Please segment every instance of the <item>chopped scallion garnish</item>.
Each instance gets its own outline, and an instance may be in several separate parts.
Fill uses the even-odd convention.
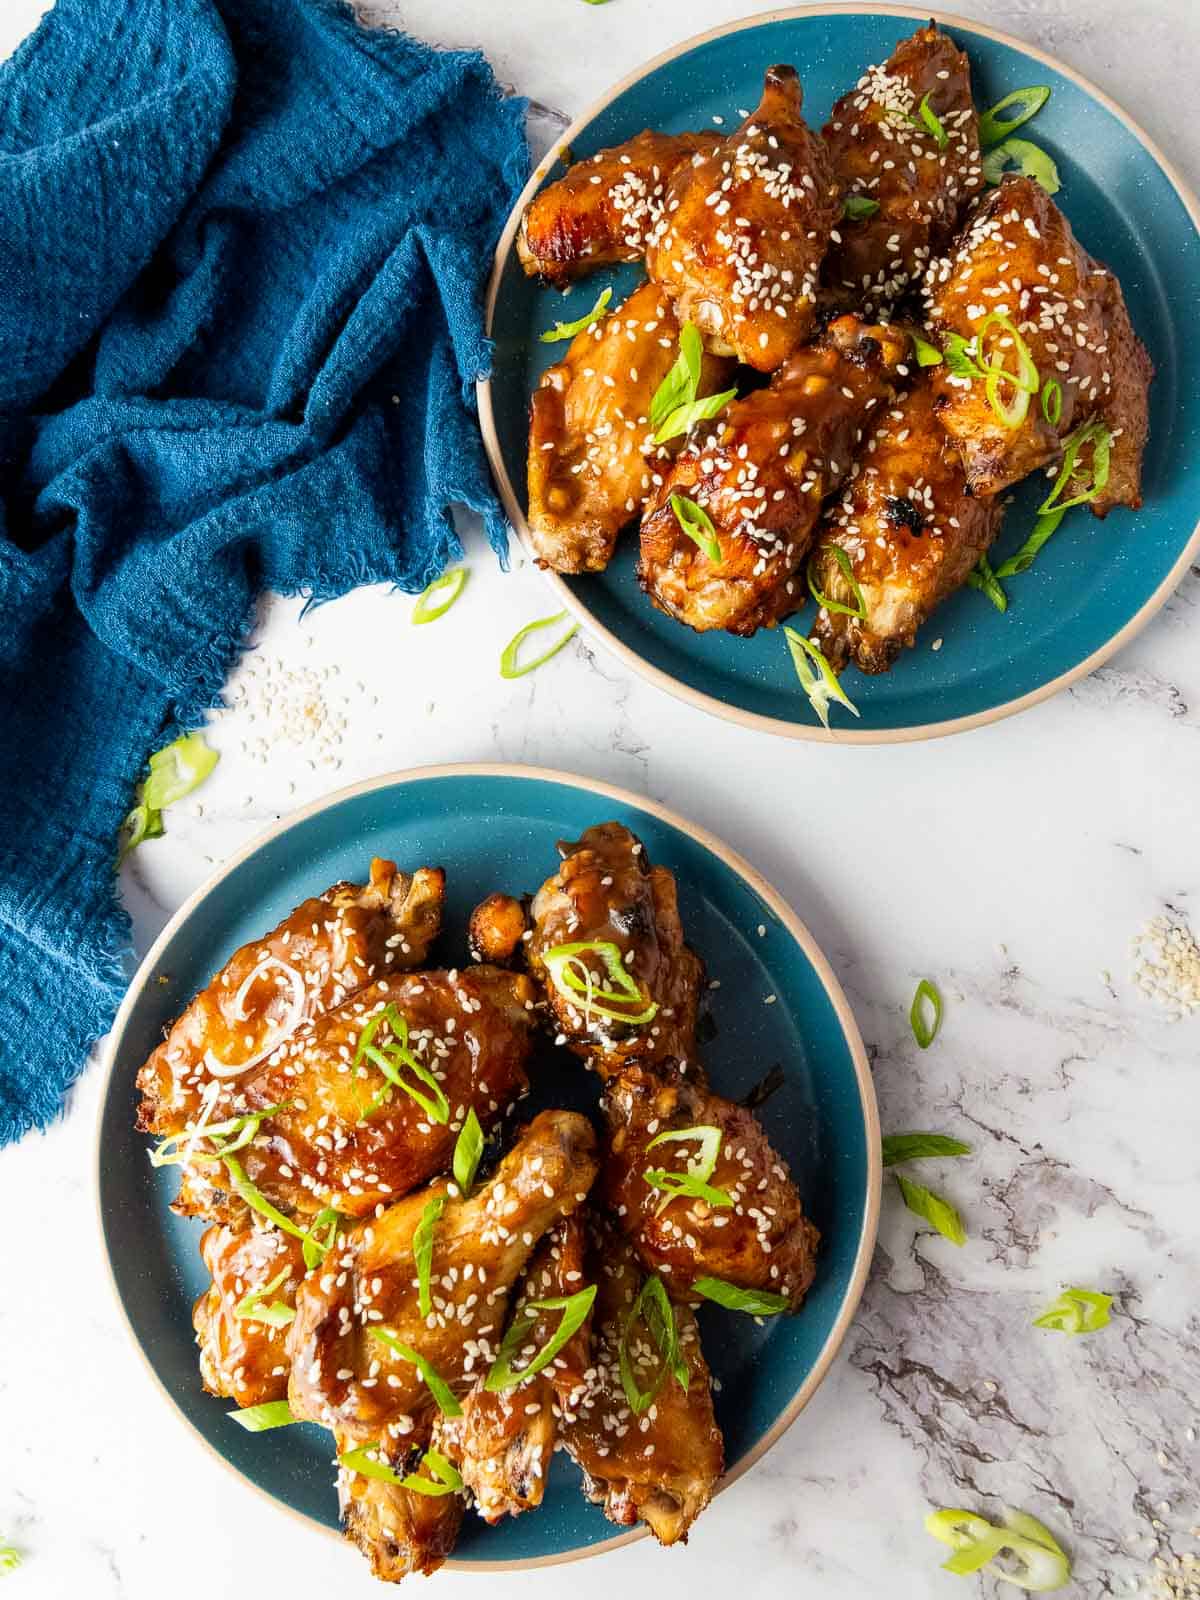
[[[236,1116],[217,1123],[200,1122],[178,1133],[167,1136],[149,1153],[150,1162],[155,1168],[184,1163],[191,1159],[214,1160],[235,1153],[253,1141],[263,1121],[288,1107],[288,1102],[271,1105],[257,1111]],[[195,1145],[202,1139],[210,1142],[212,1150],[196,1150]]]
[[[692,1286],[693,1291],[705,1298],[727,1309],[757,1316],[777,1315],[786,1309],[789,1303],[787,1296],[768,1291],[753,1289],[744,1289],[719,1278],[705,1276],[696,1280]]]
[[[670,496],[670,505],[684,534],[695,543],[708,560],[715,563],[720,562],[722,558],[721,548],[713,522],[702,506],[686,496],[677,493]]]
[[[658,1005],[628,972],[618,946],[610,941],[590,940],[550,947],[540,957],[555,990],[589,1019],[594,1015],[635,1026],[650,1022],[659,1010]],[[606,980],[596,978],[588,964],[588,957],[597,959],[605,970],[610,987],[601,987]],[[634,1006],[637,1010],[617,1009]]]
[[[943,1002],[938,988],[930,980],[922,979],[917,986],[910,1009],[910,1023],[914,1037],[921,1048],[928,1048],[940,1030],[943,1014]],[[927,1021],[925,1013],[926,1002],[932,1010],[932,1021]]]
[[[515,679],[532,672],[555,656],[574,636],[578,629],[578,622],[572,623],[560,639],[541,655],[523,665],[518,665],[518,656],[521,644],[532,632],[557,624],[566,618],[568,612],[564,610],[551,616],[535,620],[518,631],[502,652],[500,660],[500,675],[506,679]]]
[[[1036,144],[1019,138],[1011,138],[989,150],[982,160],[982,173],[988,184],[999,185],[1006,173],[1013,172],[1033,179],[1050,195],[1056,194],[1062,186],[1054,160]]]
[[[431,1283],[433,1249],[435,1228],[443,1213],[446,1202],[445,1196],[439,1195],[430,1200],[426,1205],[412,1239],[412,1249],[418,1276],[418,1307],[422,1317],[428,1317],[432,1312]]]
[[[540,342],[549,343],[570,339],[600,319],[604,314],[611,300],[613,291],[610,286],[603,290],[590,311],[574,321],[567,322],[555,321],[553,328],[539,334]],[[590,3],[599,3],[599,0],[590,0]]]
[[[453,1155],[452,1167],[454,1178],[464,1198],[469,1195],[484,1148],[484,1138],[480,1122],[473,1106],[469,1109],[457,1138]]]
[[[150,756],[148,776],[138,790],[137,803],[125,819],[119,862],[138,844],[163,833],[162,811],[194,791],[211,773],[219,758],[219,753],[209,747],[202,733],[192,733],[180,737]]]
[[[982,1571],[1028,1592],[1050,1592],[1063,1586],[1071,1578],[1071,1563],[1065,1551],[1045,1526],[1030,1515],[1005,1507],[1001,1528],[975,1513],[961,1509],[945,1509],[930,1514],[925,1521],[926,1530],[942,1543],[951,1546],[954,1552],[943,1565],[943,1570],[962,1576]],[[1009,1559],[1005,1565],[996,1565],[996,1560],[1003,1552]],[[1017,1569],[1010,1564],[1013,1556],[1021,1564]]]
[[[948,144],[948,135],[942,122],[929,105],[930,93],[926,93],[921,100],[915,114],[910,114],[909,121],[918,127],[922,128],[933,136],[940,150],[944,150]]]
[[[18,1549],[10,1544],[0,1544],[0,1576],[11,1574],[22,1565],[22,1556]]]
[[[686,433],[698,422],[708,420],[714,417],[738,395],[735,387],[722,392],[694,400],[678,407],[669,414],[654,435],[655,443],[660,444]]]
[[[882,1163],[886,1168],[902,1162],[922,1159],[963,1156],[971,1153],[971,1146],[950,1136],[927,1132],[912,1132],[884,1136],[882,1140]]]
[[[657,1275],[650,1275],[644,1282],[623,1326],[618,1353],[621,1382],[628,1402],[635,1415],[640,1415],[650,1407],[669,1376],[673,1377],[687,1393],[690,1376],[688,1365],[681,1352],[674,1312],[661,1280]],[[632,1338],[639,1323],[643,1325],[657,1347],[659,1355],[657,1370],[648,1389],[639,1389],[635,1373],[635,1354],[631,1346]]]
[[[1060,508],[1049,513],[1038,516],[1030,536],[1016,553],[1004,561],[995,571],[995,579],[1011,577],[1025,572],[1032,564],[1040,550],[1056,531],[1066,512]]]
[[[302,1253],[305,1266],[310,1271],[321,1265],[329,1251],[335,1244],[343,1217],[334,1207],[325,1207],[314,1217],[302,1245]]]
[[[923,368],[942,364],[944,360],[943,352],[934,345],[915,332],[910,330],[910,335],[918,365]]]
[[[986,554],[981,554],[976,566],[967,576],[966,581],[967,585],[984,593],[999,612],[1006,612],[1008,605],[1007,595],[997,580],[997,575],[992,569]]]
[[[846,197],[843,206],[843,216],[850,221],[860,221],[870,217],[879,212],[880,208],[879,202],[869,197],[858,195],[851,195]]]
[[[718,1208],[731,1207],[734,1201],[726,1191],[710,1186],[708,1181],[714,1173],[722,1142],[721,1130],[713,1125],[699,1125],[657,1134],[646,1146],[647,1151],[668,1142],[696,1142],[696,1152],[687,1159],[684,1171],[647,1168],[642,1175],[648,1186],[661,1191],[663,1197],[655,1211],[658,1216],[679,1196],[702,1200],[710,1206]]]
[[[1076,1287],[1067,1287],[1046,1311],[1034,1320],[1033,1326],[1078,1335],[1100,1331],[1110,1323],[1109,1309],[1113,1301],[1113,1296]]]
[[[448,1384],[429,1361],[419,1352],[401,1341],[389,1330],[379,1327],[372,1327],[368,1330],[371,1336],[408,1362],[416,1366],[434,1401],[443,1415],[453,1418],[463,1416],[462,1407]]]
[[[917,1215],[932,1224],[937,1231],[957,1246],[965,1245],[966,1233],[957,1210],[940,1195],[897,1174],[897,1181],[906,1206]]]
[[[860,713],[850,700],[820,647],[814,642],[786,625],[783,630],[798,679],[820,721],[825,728],[829,728],[829,703],[834,699],[857,717]]]
[[[569,1296],[539,1300],[527,1303],[506,1331],[495,1360],[487,1375],[484,1387],[491,1392],[502,1392],[523,1382],[544,1369],[560,1352],[583,1324],[590,1312],[596,1295],[596,1285],[589,1286]],[[558,1327],[544,1345],[523,1362],[519,1369],[514,1369],[513,1362],[523,1351],[530,1332],[542,1313],[558,1310],[562,1313]]]
[[[1061,418],[1063,402],[1062,389],[1057,380],[1051,378],[1046,380],[1041,393],[1041,407],[1044,419],[1052,427],[1057,427]]]
[[[268,1431],[296,1423],[301,1420],[294,1415],[287,1400],[280,1400],[260,1404],[227,1413],[228,1417],[250,1432]]]
[[[649,413],[650,427],[656,431],[674,410],[695,400],[701,375],[703,348],[699,331],[691,322],[683,324],[679,339],[679,354],[675,363],[660,384],[652,398]]]
[[[400,1089],[422,1108],[432,1121],[442,1125],[448,1123],[450,1115],[449,1103],[438,1079],[408,1048],[409,1030],[407,1020],[394,1003],[389,1003],[370,1019],[360,1034],[352,1063],[357,1068],[365,1057],[378,1067],[391,1084]],[[379,1028],[386,1024],[391,1037],[382,1047],[373,1043]],[[415,1077],[425,1089],[418,1088],[404,1076],[405,1071]]]
[[[234,1192],[252,1209],[289,1235],[305,1241],[310,1237],[306,1231],[274,1206],[246,1176],[239,1162],[233,1156],[225,1155],[221,1158],[225,1166]]]
[[[427,624],[439,619],[450,609],[461,594],[468,577],[468,569],[460,567],[447,570],[433,580],[420,594],[412,612],[411,620],[414,625]]]
[[[1107,485],[1110,469],[1110,454],[1113,436],[1105,424],[1097,419],[1081,425],[1065,439],[1062,467],[1049,494],[1038,509],[1041,516],[1095,501]],[[1059,498],[1080,470],[1079,455],[1086,444],[1092,444],[1091,480],[1084,487],[1066,499]]]
[[[378,1442],[361,1446],[337,1457],[339,1466],[363,1476],[395,1484],[407,1490],[429,1496],[440,1496],[460,1491],[463,1486],[461,1476],[448,1460],[433,1448],[426,1450],[420,1465],[428,1467],[432,1477],[423,1476],[419,1472],[400,1475],[386,1461]]]
[[[1019,127],[1036,115],[1052,95],[1049,87],[1035,86],[1017,89],[997,102],[981,116],[979,124],[979,143],[983,150],[1000,141],[1006,139]],[[1015,113],[1007,117],[1000,116],[1010,107],[1017,107]]]
[[[283,1302],[262,1303],[287,1280],[291,1272],[291,1266],[285,1264],[281,1271],[268,1283],[256,1290],[247,1293],[234,1309],[234,1318],[253,1321],[277,1328],[288,1326],[294,1320],[295,1310]]]
[[[846,551],[837,545],[826,545],[822,551],[815,552],[809,560],[806,571],[807,584],[815,603],[828,612],[845,614],[865,621],[867,617],[867,608],[864,593],[855,576],[850,558]],[[854,605],[850,606],[832,599],[821,591],[814,575],[815,566],[822,553],[832,555],[853,596]]]

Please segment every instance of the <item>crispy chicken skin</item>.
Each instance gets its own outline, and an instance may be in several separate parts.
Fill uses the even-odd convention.
[[[381,1329],[422,1354],[456,1393],[463,1393],[489,1365],[500,1343],[510,1293],[543,1233],[582,1204],[597,1172],[595,1135],[588,1120],[575,1112],[542,1112],[519,1136],[491,1179],[467,1198],[451,1194],[445,1181],[412,1195],[343,1235],[326,1261],[324,1270],[300,1284],[287,1347],[293,1364],[288,1394],[295,1415],[334,1428],[341,1437],[360,1443],[378,1441],[388,1454],[396,1441],[404,1448],[416,1423],[430,1411],[431,1399],[417,1367],[370,1334]],[[421,1315],[412,1238],[428,1205],[439,1197],[445,1203],[434,1228],[430,1315]]]
[[[648,282],[635,291],[619,308],[575,336],[563,360],[546,371],[532,396],[528,465],[528,525],[539,565],[561,573],[601,571],[609,564],[620,531],[637,516],[652,486],[652,469],[646,457],[656,453],[649,416],[653,394],[677,360],[679,328],[665,292]],[[717,390],[729,363],[705,356],[697,392],[702,396]]]
[[[241,1073],[214,1074],[204,1060],[208,1051],[218,1064],[246,1062],[246,1072],[305,1023],[333,1007],[377,974],[421,965],[440,928],[444,889],[444,872],[424,867],[411,875],[398,872],[394,862],[375,859],[367,886],[339,882],[320,896],[305,901],[269,934],[238,949],[205,990],[195,997],[139,1071],[137,1084],[142,1096],[137,1115],[137,1127],[160,1136],[180,1133],[203,1112],[205,1090],[215,1098],[209,1120],[221,1120],[240,1085]]]
[[[344,1534],[369,1561],[375,1578],[394,1583],[415,1573],[430,1575],[441,1567],[454,1549],[466,1504],[461,1494],[430,1495],[339,1467],[337,1484]],[[388,1450],[394,1470],[403,1475],[416,1472],[431,1478],[429,1471],[420,1472],[421,1454],[429,1442],[433,1422],[426,1416],[410,1436]],[[335,1431],[338,1456],[354,1448],[354,1442]]]
[[[923,381],[883,417],[862,458],[859,469],[823,525],[814,559],[814,577],[820,591],[831,599],[854,607],[856,600],[832,550],[844,551],[862,592],[866,619],[819,608],[811,635],[837,672],[851,661],[866,674],[887,671],[937,605],[960,586],[997,534],[1003,512],[999,499],[977,499],[970,494],[956,449],[935,424],[933,390]]]
[[[619,1356],[621,1337],[645,1278],[626,1241],[606,1229],[595,1240],[591,1266],[597,1286],[592,1357],[587,1386],[572,1416],[563,1422],[564,1445],[584,1473],[584,1491],[614,1523],[627,1526],[643,1520],[663,1546],[686,1541],[688,1530],[711,1498],[724,1468],[723,1440],[713,1414],[711,1380],[693,1314],[686,1305],[674,1307],[677,1335],[690,1377],[686,1392],[672,1375],[667,1377],[651,1408],[635,1420],[621,1382]],[[629,1347],[634,1378],[643,1392],[650,1388],[659,1365],[658,1348],[641,1326],[631,1331]]]
[[[1154,373],[1147,353],[1134,335],[1117,280],[1078,244],[1063,213],[1034,179],[1010,177],[978,203],[951,257],[932,264],[925,278],[931,336],[941,345],[950,332],[972,339],[992,314],[1004,314],[1014,322],[1036,366],[1041,384],[1054,378],[1062,389],[1062,412],[1056,426],[1049,422],[1037,395],[1033,395],[1023,423],[1008,428],[987,400],[983,379],[954,376],[945,365],[933,369],[936,417],[958,447],[973,494],[994,496],[1057,458],[1062,440],[1081,423],[1097,417],[1117,434],[1107,491],[1091,507],[1099,517],[1118,504],[1139,507],[1141,458],[1147,431],[1148,387]],[[1011,336],[994,325],[986,335],[986,355],[1016,370]],[[1002,399],[1014,398],[1009,385]]]
[[[216,1222],[205,1231],[200,1244],[201,1254],[213,1282],[194,1304],[193,1321],[200,1350],[200,1369],[206,1391],[232,1399],[242,1408],[286,1397],[289,1367],[285,1349],[287,1325],[235,1314],[247,1296],[265,1289],[284,1271],[286,1275],[259,1304],[265,1307],[294,1305],[295,1289],[306,1272],[299,1241],[270,1226],[252,1226],[248,1217],[239,1227]]]
[[[668,182],[677,169],[698,154],[709,154],[720,142],[719,135],[707,133],[668,134],[645,130],[634,138],[573,164],[562,178],[541,190],[524,213],[517,241],[517,252],[527,276],[539,275],[560,286],[601,264],[640,260],[665,204]]]
[[[528,925],[524,901],[510,895],[495,891],[474,908],[469,920],[468,946],[474,960],[504,966],[514,962],[522,953],[522,941]]]
[[[699,631],[721,628],[745,637],[789,614],[804,602],[805,586],[793,578],[808,552],[824,498],[840,484],[873,409],[892,396],[897,371],[903,372],[910,339],[899,327],[865,325],[852,315],[834,321],[819,341],[794,353],[774,376],[769,386],[731,404],[717,421],[697,427],[648,504],[641,528],[640,583],[658,608]],[[695,501],[712,521],[722,553],[715,562],[684,532],[670,502],[676,493]]]
[[[660,1274],[672,1298],[685,1299],[698,1277],[713,1276],[744,1288],[786,1295],[791,1311],[797,1310],[813,1278],[819,1232],[804,1215],[800,1197],[783,1163],[753,1113],[689,1079],[662,1067],[649,1072],[633,1064],[606,1085],[602,1107],[608,1129],[603,1168],[602,1197],[646,1267]],[[716,1126],[723,1136],[716,1166],[706,1183],[730,1196],[732,1206],[719,1206],[685,1195],[671,1196],[645,1181],[646,1170],[684,1171],[700,1150],[696,1141],[669,1141],[648,1149],[651,1140],[667,1131]]]
[[[514,1387],[498,1392],[487,1391],[481,1379],[462,1401],[463,1415],[455,1419],[439,1415],[434,1426],[433,1446],[454,1463],[473,1497],[477,1512],[490,1524],[540,1505],[556,1442],[559,1414],[571,1415],[584,1391],[590,1360],[590,1316],[546,1368]],[[581,1211],[577,1211],[546,1235],[523,1276],[511,1320],[525,1322],[524,1309],[533,1302],[566,1298],[585,1289],[585,1230]],[[554,1310],[533,1314],[522,1349],[532,1354],[543,1348],[557,1330],[563,1312]]]
[[[544,883],[531,904],[532,936],[526,947],[531,974],[543,984],[559,1037],[603,1074],[617,1070],[626,1059],[653,1061],[672,1057],[685,1063],[694,1058],[696,1017],[704,964],[684,941],[674,878],[668,869],[651,866],[641,843],[626,826],[613,822],[588,828],[577,842],[557,844],[562,863],[557,873]],[[624,968],[645,999],[631,1002],[640,1016],[650,1004],[657,1008],[649,1020],[634,1024],[587,1012],[585,995],[570,999],[552,982],[543,957],[556,946],[593,941],[616,947]],[[598,956],[581,955],[598,989],[610,989],[612,981]]]
[[[847,214],[840,223],[822,269],[823,282],[836,298],[846,297],[872,308],[890,305],[920,278],[931,258],[945,249],[956,231],[960,209],[983,187],[977,117],[972,99],[969,62],[950,37],[930,23],[902,42],[885,65],[870,67],[853,89],[838,101],[822,133],[836,173],[848,195],[877,203],[879,210],[859,221]],[[926,96],[946,135],[945,148],[915,114]]]
[[[671,182],[666,209],[651,237],[646,256],[649,275],[671,293],[680,322],[693,321],[716,351],[730,353],[761,372],[773,372],[807,337],[813,325],[818,268],[841,210],[841,192],[822,141],[809,130],[801,115],[802,90],[794,67],[776,64],[767,70],[762,100],[753,114],[712,153],[679,169]]]

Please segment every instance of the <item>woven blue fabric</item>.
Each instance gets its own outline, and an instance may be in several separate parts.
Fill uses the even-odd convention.
[[[506,539],[472,413],[472,384],[490,358],[482,327],[482,291],[495,239],[525,175],[524,102],[502,98],[481,55],[436,51],[398,34],[364,30],[333,0],[62,0],[0,73],[0,1145],[53,1117],[93,1042],[109,1027],[125,981],[130,928],[115,898],[116,835],[150,751],[216,701],[263,588],[327,599],[368,581],[421,589],[459,549],[447,508],[455,500],[479,511],[502,558]]]

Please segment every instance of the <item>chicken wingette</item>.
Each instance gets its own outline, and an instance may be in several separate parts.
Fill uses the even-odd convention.
[[[854,88],[839,100],[822,132],[834,169],[846,192],[845,211],[822,267],[822,280],[834,297],[872,308],[889,307],[918,281],[931,259],[946,248],[956,231],[961,208],[983,187],[977,116],[973,105],[968,57],[932,22],[901,43],[886,63],[870,67]]]
[[[203,1234],[199,1249],[213,1282],[196,1302],[193,1313],[203,1385],[211,1394],[233,1398],[239,1407],[248,1407],[286,1397],[290,1364],[286,1354],[286,1332],[294,1313],[295,1291],[306,1271],[299,1240],[247,1214],[236,1224],[214,1223]]]
[[[658,608],[698,631],[721,629],[743,636],[772,625],[802,605],[808,591],[797,573],[808,552],[825,498],[840,485],[875,408],[891,398],[906,369],[910,340],[900,327],[863,325],[855,316],[836,319],[816,343],[798,350],[775,374],[769,386],[731,404],[718,420],[697,427],[651,497],[641,525],[640,583]],[[677,496],[699,509],[712,525],[712,534],[690,535],[677,512]]]
[[[808,128],[801,114],[802,95],[797,73],[792,66],[776,65],[767,70],[761,103],[739,129],[712,152],[679,168],[670,185],[666,207],[650,238],[646,258],[650,277],[669,291],[680,322],[694,322],[714,352],[732,354],[758,371],[772,372],[809,336],[814,320],[819,266],[841,210],[841,191],[822,141]]]

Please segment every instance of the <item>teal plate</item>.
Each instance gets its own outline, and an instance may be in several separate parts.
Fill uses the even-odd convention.
[[[796,1416],[826,1371],[857,1304],[874,1244],[881,1177],[877,1116],[863,1044],[836,979],[807,931],[771,887],[748,865],[705,831],[632,794],[566,775],[515,767],[446,767],[392,775],[339,793],[283,822],[223,869],[174,916],[139,969],[115,1024],[99,1132],[98,1201],[111,1270],[132,1333],[167,1396],[206,1443],[250,1482],[293,1510],[331,1529],[337,1526],[329,1434],[310,1424],[253,1436],[226,1419],[231,1405],[202,1392],[191,1325],[191,1304],[207,1285],[197,1248],[203,1225],[171,1214],[175,1175],[151,1169],[134,1122],[136,1072],[174,1017],[235,948],[276,923],[299,901],[342,878],[362,880],[372,854],[448,869],[447,926],[432,960],[451,965],[464,958],[469,910],[491,890],[531,891],[556,868],[555,841],[614,817],[637,831],[652,858],[676,872],[687,935],[722,986],[710,995],[715,1035],[704,1053],[713,1081],[724,1094],[739,1098],[779,1062],[787,1080],[760,1112],[772,1141],[785,1156],[824,1239],[816,1282],[800,1315],[766,1324],[708,1307],[700,1312],[706,1353],[721,1386],[716,1409],[726,1440],[729,1482],[752,1463]],[[452,1566],[518,1566],[575,1558],[638,1536],[620,1532],[581,1497],[577,1469],[559,1454],[540,1509],[492,1529],[468,1514]],[[531,1111],[550,1104],[595,1109],[597,1084],[576,1062],[549,1048],[535,1066]]]
[[[1116,511],[1102,524],[1081,509],[1070,515],[1033,570],[1009,584],[1010,610],[1002,616],[976,591],[964,590],[944,604],[889,675],[845,675],[860,721],[835,706],[833,733],[822,731],[799,687],[781,633],[765,630],[749,640],[693,632],[653,609],[635,582],[636,538],[627,534],[604,574],[548,580],[586,628],[643,675],[683,699],[743,724],[794,737],[877,743],[936,736],[995,720],[1038,702],[1100,665],[1138,630],[1171,593],[1200,549],[1200,346],[1189,324],[1200,285],[1200,209],[1183,181],[1143,132],[1102,92],[1043,53],[981,25],[942,13],[938,19],[970,55],[977,103],[982,109],[1017,87],[1046,83],[1053,93],[1030,132],[1056,159],[1064,184],[1058,198],[1082,243],[1119,274],[1136,328],[1156,366],[1141,512]],[[514,252],[519,215],[540,186],[563,171],[555,156],[566,145],[580,158],[651,127],[668,131],[732,126],[758,101],[765,66],[783,60],[799,67],[809,123],[820,128],[837,97],[931,13],[926,9],[853,5],[769,12],[686,42],[621,83],[564,134],[522,195],[500,242],[489,295],[489,327],[496,346],[493,376],[479,386],[481,423],[493,470],[511,520],[525,541],[525,464],[529,394],[563,347],[538,343],[538,332],[589,310],[602,286],[611,282],[618,302],[641,277],[641,268],[600,269],[561,295],[526,278]],[[1045,489],[1040,477],[1017,490],[997,544],[1001,560],[1024,542]]]

